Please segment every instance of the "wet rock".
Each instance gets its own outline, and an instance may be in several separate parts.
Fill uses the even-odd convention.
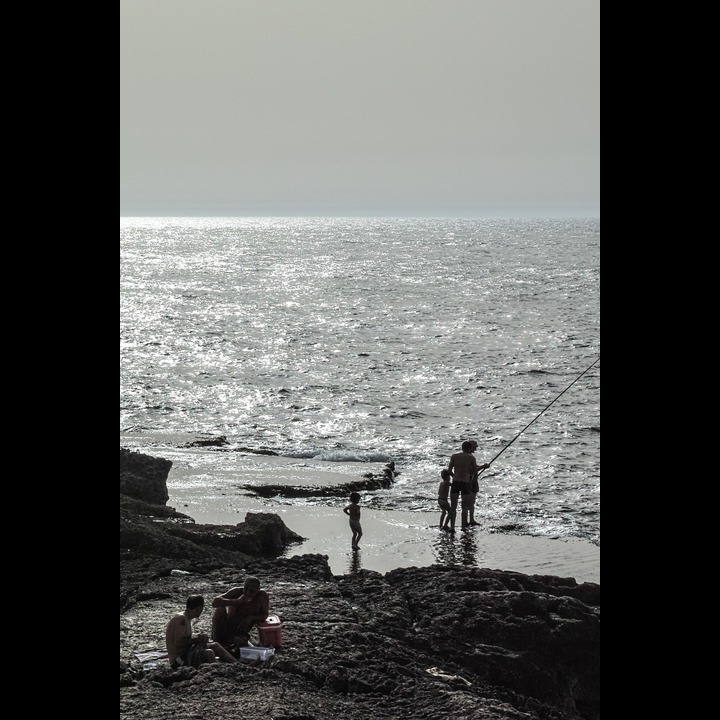
[[[120,494],[125,495],[153,504],[164,505],[169,498],[166,481],[173,462],[165,459],[153,457],[140,453],[120,448]]]

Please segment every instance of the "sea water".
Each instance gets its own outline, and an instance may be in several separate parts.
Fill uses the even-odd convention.
[[[400,474],[392,487],[365,495],[364,507],[436,514],[440,470],[465,439],[478,440],[477,462],[493,462],[482,474],[475,518],[501,532],[556,538],[580,538],[600,545],[600,446],[599,219],[339,218],[121,218],[120,355],[120,446],[173,460],[175,466],[199,461],[177,451],[180,438],[226,438],[228,452],[206,451],[207,482],[226,476],[242,481],[244,449],[333,466],[353,480],[393,459]],[[337,498],[315,498],[311,501],[337,505]]]

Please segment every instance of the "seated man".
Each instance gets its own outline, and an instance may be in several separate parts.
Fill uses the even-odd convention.
[[[167,624],[166,631],[166,646],[171,667],[176,668],[183,665],[198,667],[203,663],[217,661],[216,655],[224,662],[237,662],[237,659],[217,642],[209,642],[206,634],[192,635],[192,621],[200,616],[204,609],[204,599],[202,595],[191,595],[187,598],[185,612],[174,615]]]
[[[211,607],[215,608],[212,619],[212,639],[222,645],[225,649],[237,654],[240,647],[248,645],[251,630],[254,626],[267,618],[269,610],[269,597],[267,593],[260,589],[260,580],[256,577],[247,577],[243,587],[234,587],[223,594],[213,599]]]

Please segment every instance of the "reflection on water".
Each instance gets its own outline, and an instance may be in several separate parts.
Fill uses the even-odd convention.
[[[189,478],[202,493],[206,482],[235,487],[238,477],[261,483],[274,463],[288,485],[294,472],[340,472],[354,481],[392,459],[401,473],[392,487],[373,492],[372,510],[436,510],[440,469],[466,436],[481,442],[476,458],[494,464],[482,477],[478,520],[521,522],[525,534],[599,540],[600,530],[600,339],[600,218],[393,218],[121,217],[120,222],[120,446],[203,468]],[[272,505],[337,508],[336,495],[274,500]],[[438,397],[463,399],[462,413],[438,405]],[[467,263],[468,256],[483,257],[482,283],[475,263]],[[203,445],[222,437],[227,446]],[[326,486],[319,476],[306,484]],[[279,257],[277,247],[293,249]],[[456,342],[468,349],[458,354]],[[332,335],[325,333],[331,317]]]
[[[457,564],[474,566],[478,564],[478,560],[477,556],[478,548],[474,530],[457,530],[455,536],[441,531],[437,539],[432,546],[439,564],[453,565]]]
[[[357,574],[362,568],[360,558],[361,551],[359,550],[353,550],[350,554],[350,560],[348,568],[348,573],[352,575],[353,574]]]

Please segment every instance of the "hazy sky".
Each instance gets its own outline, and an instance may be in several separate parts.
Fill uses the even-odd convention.
[[[600,199],[600,13],[599,0],[120,0],[120,215],[159,215],[599,216]]]

